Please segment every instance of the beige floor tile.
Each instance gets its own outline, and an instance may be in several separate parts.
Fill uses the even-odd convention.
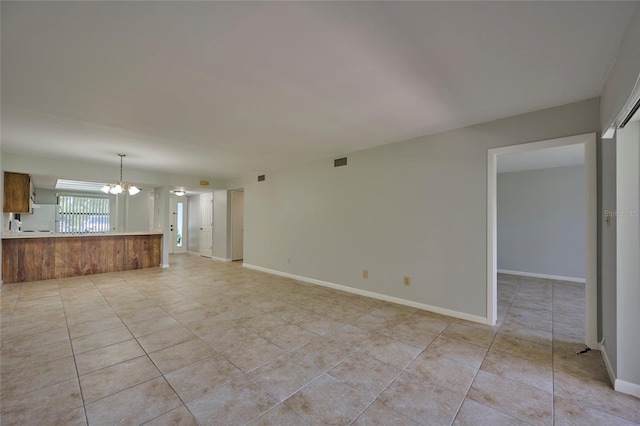
[[[553,424],[552,414],[553,398],[551,393],[485,372],[480,370],[468,394],[468,398],[526,422],[538,424]]]
[[[202,424],[217,425],[244,424],[251,421],[276,405],[279,402],[259,386],[243,375],[229,382],[213,388],[199,398],[187,403],[187,406],[196,419]]]
[[[142,356],[127,361],[80,376],[80,382],[83,398],[86,404],[131,387],[150,380],[161,375],[159,371],[147,356]]]
[[[73,352],[76,354],[89,351],[113,344],[132,339],[134,337],[124,325],[120,327],[79,337],[72,339]]]
[[[401,323],[387,329],[382,329],[378,331],[380,334],[413,347],[423,350],[432,342],[437,338],[438,334],[433,332],[418,330],[413,326],[405,323]]]
[[[201,397],[215,387],[228,382],[242,375],[241,371],[222,356],[217,355],[202,360],[165,375],[166,379],[184,402],[188,402]]]
[[[413,361],[421,351],[421,349],[410,346],[387,337],[380,337],[372,343],[364,348],[362,352],[371,356],[381,361],[391,365],[399,369],[403,369]]]
[[[246,373],[269,362],[286,353],[285,351],[275,345],[260,337],[254,337],[246,342],[239,351],[225,354],[225,357],[236,366]]]
[[[9,345],[5,348],[0,349],[0,372],[4,375],[26,368],[32,367],[36,365],[46,363],[73,355],[72,347],[69,340],[63,340],[58,342],[49,344],[44,346],[39,345],[31,348],[27,348],[17,349]]]
[[[372,400],[374,399],[400,374],[401,370],[387,363],[378,360],[362,352],[358,352],[327,372],[333,377],[347,384]]]
[[[282,401],[321,375],[324,371],[315,365],[303,359],[299,359],[289,354],[285,354],[258,368],[249,373],[249,377],[264,388],[268,392],[280,401]]]
[[[75,359],[78,372],[81,375],[116,364],[144,355],[144,351],[134,339],[108,346],[91,351],[76,355]]]
[[[76,370],[73,357],[67,357],[45,363],[38,364],[10,372],[2,375],[2,396],[14,398],[20,395],[76,377]]]
[[[221,328],[202,336],[201,339],[211,346],[215,350],[220,353],[227,355],[238,352],[247,344],[258,336],[250,331],[240,327],[234,327],[232,328]]]
[[[318,337],[318,335],[293,324],[289,324],[287,325],[271,328],[260,336],[286,351],[292,351],[308,343]]]
[[[445,357],[469,366],[475,368],[479,368],[482,363],[487,352],[488,349],[441,335],[426,348],[425,352],[433,355]]]
[[[614,391],[608,381],[603,381],[585,378],[581,375],[575,373],[562,370],[554,370],[554,385],[555,395],[582,405],[590,407],[640,424],[640,400],[635,397]]]
[[[76,338],[121,327],[125,324],[117,317],[109,317],[109,318],[90,321],[82,323],[72,324],[69,325],[69,333],[72,338]]]
[[[277,405],[251,422],[248,426],[298,426],[303,424],[303,420],[292,410],[281,404]]]
[[[145,422],[145,426],[165,426],[169,425],[174,426],[197,426],[198,424],[196,420],[186,407],[187,406],[182,405],[170,411],[146,423]]]
[[[629,426],[638,424],[628,420],[588,407],[581,405],[569,400],[556,396],[554,399],[554,425],[563,426],[582,425],[580,426],[621,425]]]
[[[127,326],[130,331],[136,338],[159,331],[164,330],[175,327],[181,324],[172,317],[168,315],[159,317],[134,323],[132,324],[128,324]]]
[[[181,343],[194,339],[198,337],[185,327],[179,324],[179,326],[159,331],[139,337],[137,340],[147,353],[153,352]]]
[[[532,328],[516,326],[517,325],[503,325],[498,332],[500,334],[525,340],[538,344],[550,347],[552,346],[553,338],[552,332]]]
[[[70,411],[83,405],[77,378],[75,378],[22,395],[18,398],[2,398],[0,406],[0,413],[2,420],[2,425],[7,426],[14,425],[18,426],[38,424],[44,422],[45,419],[55,418],[70,412]],[[65,424],[63,423],[50,423],[53,424]]]
[[[483,330],[457,323],[452,323],[444,330],[442,334],[447,337],[486,348],[489,348],[495,336],[495,332],[491,331]]]
[[[284,405],[291,409],[307,423],[316,424],[349,424],[367,405],[369,399],[354,389],[342,382],[330,376],[325,374],[284,401]]]
[[[381,426],[385,425],[404,426],[417,426],[418,424],[406,416],[390,408],[377,400],[376,400],[351,424],[354,426],[370,426],[374,425]]]
[[[305,320],[298,322],[299,326],[314,333],[318,335],[323,336],[339,329],[345,325],[348,321],[343,320],[339,319],[334,319],[328,316],[316,315],[309,315]],[[348,315],[344,315],[345,317]]]
[[[361,349],[368,345],[377,339],[379,335],[362,329],[351,324],[347,324],[339,329],[325,335],[326,341],[328,342],[348,345],[355,350]]]
[[[549,364],[542,364],[519,357],[515,357],[511,355],[491,349],[481,367],[481,370],[513,380],[527,385],[532,386],[547,392],[553,392],[553,367]]]
[[[326,371],[340,363],[353,353],[358,350],[346,344],[336,343],[328,344],[323,340],[319,339],[309,343],[293,352],[292,355],[315,366],[320,369]]]
[[[531,361],[546,365],[550,364],[552,360],[552,348],[544,345],[540,345],[529,341],[500,334],[499,333],[496,337],[492,346],[493,350]]]
[[[453,424],[455,426],[523,426],[530,424],[523,421],[469,399],[466,398],[459,411]]]
[[[378,399],[387,406],[407,416],[420,424],[451,424],[464,398],[464,393],[456,393],[409,374],[403,373],[382,394]]]
[[[87,415],[90,424],[100,425],[105,424],[137,425],[157,417],[183,404],[167,383],[164,378],[159,377],[109,396],[92,403],[86,405]]]
[[[406,370],[406,372],[456,393],[466,393],[470,386],[477,372],[477,369],[449,359],[426,352],[423,352]]]
[[[158,351],[150,353],[149,356],[161,372],[165,374],[184,367],[202,359],[215,355],[215,351],[203,341],[199,339],[193,339],[182,343],[162,349]]]
[[[640,421],[639,399],[613,391],[600,353],[595,350],[579,356],[575,353],[584,348],[584,285],[498,274],[498,326],[491,327],[242,268],[240,263],[217,262],[191,255],[171,255],[171,269],[158,268],[7,286],[0,288],[0,385],[2,424],[85,424],[85,418],[75,372],[69,380],[54,384],[72,370],[73,363],[64,362],[75,348],[76,364],[87,405],[93,405],[160,378],[156,362],[181,400],[191,403],[210,395],[247,393],[258,397],[256,401],[219,401],[211,407],[200,406],[201,414],[226,407],[249,411],[200,417],[203,424],[224,420],[262,424],[305,424],[303,418],[276,401],[334,388],[338,395],[354,393],[365,400],[355,424],[450,423],[452,406],[461,402],[473,372],[482,367],[468,394],[481,402],[467,398],[456,418],[456,424],[516,424],[520,421],[548,423],[553,402],[550,391],[555,390],[555,423],[560,424],[623,424]],[[179,399],[175,408],[153,408],[145,419],[157,424],[194,424],[194,417]],[[403,373],[388,363],[404,367],[407,346],[422,352]],[[307,422],[331,423],[332,411],[305,414]],[[321,396],[313,409],[335,396]],[[143,342],[152,359],[148,359],[136,338]],[[265,398],[270,401],[267,408],[254,404]],[[71,391],[69,399],[64,394],[65,385]],[[537,421],[529,411],[543,415]],[[247,378],[238,366],[251,373]]]

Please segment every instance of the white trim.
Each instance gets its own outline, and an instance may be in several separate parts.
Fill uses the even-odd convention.
[[[491,148],[488,152],[487,193],[487,286],[487,319],[489,325],[495,325],[497,320],[497,273],[495,272],[497,269],[497,154]]]
[[[610,380],[611,384],[615,386],[616,380],[616,375],[610,362],[606,351],[606,347],[605,345],[601,345],[600,349]]]
[[[171,266],[168,264],[161,264],[160,267],[163,268],[168,268]]]
[[[618,379],[615,380],[614,388],[616,391],[634,396],[640,398],[640,385],[634,383],[628,382]]]
[[[585,340],[588,347],[598,347],[598,296],[597,279],[598,274],[597,257],[598,244],[597,233],[598,222],[597,189],[597,165],[596,136],[593,132],[584,143],[585,163],[585,234],[586,240],[585,263]]]
[[[549,279],[554,280],[567,281],[580,283],[584,283],[587,281],[583,278],[561,276],[545,274],[509,270],[497,269],[497,273],[529,277]]]
[[[199,252],[188,251],[185,253],[192,255],[201,256]]]
[[[215,256],[211,256],[210,259],[218,261],[226,262],[230,262],[232,261],[231,259],[223,258]]]
[[[585,315],[586,319],[585,336],[585,342],[587,346],[594,347],[598,346],[597,335],[597,227],[598,222],[597,199],[597,172],[596,149],[596,133],[591,133],[561,138],[489,149],[487,160],[487,266],[487,316],[489,320],[494,319],[497,308],[497,300],[496,296],[497,288],[496,278],[497,266],[497,189],[496,180],[498,156],[511,153],[537,150],[576,144],[583,144],[585,152],[585,220],[586,225],[585,264]]]
[[[359,295],[415,308],[457,318],[483,324],[488,324],[487,318],[420,303],[360,289],[297,275],[245,263],[243,263],[243,267],[271,274],[285,277],[313,284],[331,288]]]

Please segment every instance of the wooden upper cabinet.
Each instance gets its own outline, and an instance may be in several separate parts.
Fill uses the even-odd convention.
[[[4,172],[4,187],[3,212],[22,213],[32,213],[32,204],[35,196],[31,179],[29,174],[16,173],[8,172]]]

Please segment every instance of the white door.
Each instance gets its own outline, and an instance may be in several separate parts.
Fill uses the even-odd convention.
[[[212,258],[213,254],[212,247],[213,243],[213,193],[200,194],[200,256]]]
[[[171,197],[171,224],[170,229],[172,242],[173,241],[171,253],[182,253],[186,252],[186,238],[187,226],[186,222],[187,216],[187,207],[186,198],[178,197]]]
[[[244,193],[239,191],[232,191],[231,194],[232,203],[231,214],[232,221],[231,226],[232,254],[232,260],[239,260],[243,259],[244,220]]]

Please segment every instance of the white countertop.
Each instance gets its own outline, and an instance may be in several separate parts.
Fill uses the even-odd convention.
[[[162,232],[121,232],[99,233],[86,233],[64,234],[58,234],[51,232],[21,232],[17,233],[2,233],[2,239],[13,239],[36,238],[57,238],[80,237],[92,237],[115,236],[124,236],[147,235],[162,235]]]

